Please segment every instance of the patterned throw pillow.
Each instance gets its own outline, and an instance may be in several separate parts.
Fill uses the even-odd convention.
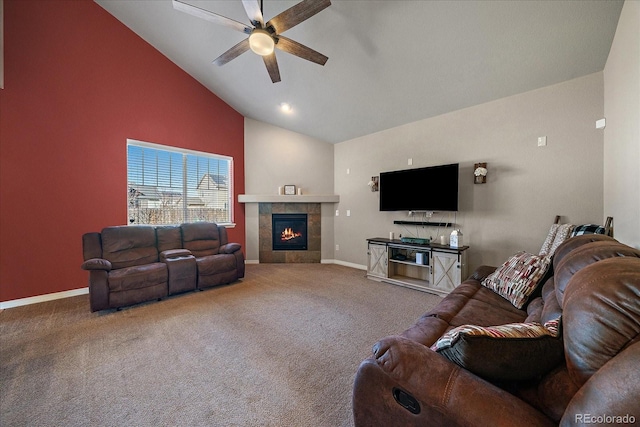
[[[547,256],[534,255],[526,252],[518,252],[512,256],[501,266],[481,282],[482,285],[495,292],[512,303],[516,308],[520,309],[535,290],[539,282],[543,277],[550,265],[551,257]]]
[[[563,357],[563,344],[559,336],[560,317],[545,323],[515,323],[497,326],[484,327],[473,325],[464,325],[451,329],[440,338],[431,348],[456,364],[484,378],[491,380],[523,380],[530,379],[548,372],[560,363]]]
[[[606,231],[604,227],[599,225],[593,224],[586,224],[575,227],[571,234],[571,238],[579,235],[590,234],[606,234]]]
[[[559,337],[559,318],[545,323],[544,325],[536,322],[522,323],[514,323],[496,326],[491,326],[487,327],[472,325],[462,325],[448,331],[431,347],[435,351],[441,350],[452,346],[459,338],[461,334],[469,336],[485,336],[495,338],[535,338],[545,336]]]
[[[543,244],[539,253],[539,255],[548,255],[550,252],[552,244],[553,245],[559,226],[559,224],[552,224],[549,232]]]
[[[557,247],[570,237],[572,232],[575,227],[573,224],[552,224],[551,228],[547,237],[538,255],[545,256],[550,256],[554,254]]]

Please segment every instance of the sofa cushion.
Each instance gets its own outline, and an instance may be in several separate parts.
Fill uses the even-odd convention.
[[[566,426],[576,425],[576,414],[595,414],[590,416],[593,424],[603,418],[602,414],[608,415],[604,422],[599,422],[598,425],[616,425],[620,426],[629,425],[637,425],[637,421],[640,414],[639,406],[640,398],[640,370],[637,363],[640,359],[640,340],[624,348],[621,352],[595,372],[570,402],[565,411],[559,425]]]
[[[157,237],[157,241],[158,251],[161,252],[169,250],[178,249],[182,248],[182,239],[181,228],[178,226],[157,226],[156,229]]]
[[[512,256],[493,273],[482,281],[482,285],[490,289],[509,301],[517,308],[522,308],[531,294],[535,291],[538,284],[545,274],[550,264],[551,258],[547,256],[534,255],[526,252],[518,252]]]
[[[168,279],[167,266],[163,263],[153,263],[144,265],[128,267],[116,270],[112,270],[109,274],[109,289],[113,292],[129,290],[140,289],[151,286],[166,283]]]
[[[581,245],[570,252],[558,263],[555,273],[555,284],[556,296],[560,304],[563,304],[563,300],[565,291],[574,274],[589,265],[605,259],[617,257],[640,257],[640,249],[636,249],[622,244],[614,239],[589,242]],[[579,239],[586,236],[576,236],[574,239]]]
[[[198,268],[198,276],[205,276],[218,274],[230,271],[235,271],[237,267],[236,257],[231,254],[219,254],[217,255],[197,258],[196,261]]]
[[[182,230],[183,247],[191,251],[196,258],[218,254],[221,243],[219,232],[217,224],[213,223],[200,222],[198,223],[185,223],[180,226]]]
[[[577,271],[572,277],[566,288],[563,304],[564,337],[567,366],[570,376],[574,383],[581,386],[596,372],[622,351],[633,343],[640,341],[640,258],[626,256],[610,258],[595,262]]]
[[[435,307],[419,318],[415,324],[405,331],[402,335],[426,346],[430,346],[434,343],[447,331],[454,327],[466,324],[473,324],[485,326],[500,324],[522,322],[527,316],[527,312],[515,308],[511,303],[494,292],[482,286],[479,280],[472,276],[454,289]]]
[[[134,266],[158,262],[158,251],[156,245],[156,235],[155,228],[150,226],[113,226],[104,228],[101,233],[103,258],[111,262],[113,269],[117,269]]]
[[[515,323],[503,325],[485,327],[474,325],[465,325],[454,328],[444,335],[432,346],[432,350],[436,351],[455,363],[486,379],[499,381],[526,380],[539,376],[551,370],[562,361],[563,353],[563,344],[559,336],[559,318],[548,322],[544,325],[537,323]]]
[[[583,235],[569,238],[558,247],[554,255],[553,265],[555,269],[560,261],[568,254],[576,248],[589,243],[597,241],[618,241],[613,238],[607,235],[595,234],[587,234]]]
[[[466,324],[478,324],[482,326],[487,326],[499,324],[522,322],[526,316],[526,312],[516,308],[508,301],[491,290],[479,284],[476,288],[476,292],[469,296],[462,293],[455,293],[454,297],[462,297],[464,302],[464,307],[457,311],[449,320],[450,325],[454,327]]]

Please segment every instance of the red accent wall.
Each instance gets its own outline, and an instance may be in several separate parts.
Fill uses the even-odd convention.
[[[4,40],[5,88],[0,91],[0,301],[4,301],[86,287],[88,275],[82,269],[82,233],[127,223],[126,138],[232,156],[234,160],[234,202],[236,228],[229,230],[230,240],[245,244],[244,207],[238,203],[236,195],[244,192],[244,118],[99,6],[91,1],[44,1],[4,0]]]

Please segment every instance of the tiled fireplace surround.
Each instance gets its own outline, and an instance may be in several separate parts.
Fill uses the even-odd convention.
[[[259,231],[259,263],[320,263],[321,259],[321,203],[259,203],[258,209]],[[307,250],[297,251],[281,251],[272,251],[272,213],[306,213],[308,222],[307,236],[308,236]]]

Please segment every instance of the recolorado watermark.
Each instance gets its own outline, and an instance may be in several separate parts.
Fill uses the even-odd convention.
[[[602,414],[604,415],[589,414],[583,413],[585,414],[576,413],[573,420],[577,423],[590,424],[636,424],[636,419],[634,415],[627,414],[623,415],[612,415]]]

